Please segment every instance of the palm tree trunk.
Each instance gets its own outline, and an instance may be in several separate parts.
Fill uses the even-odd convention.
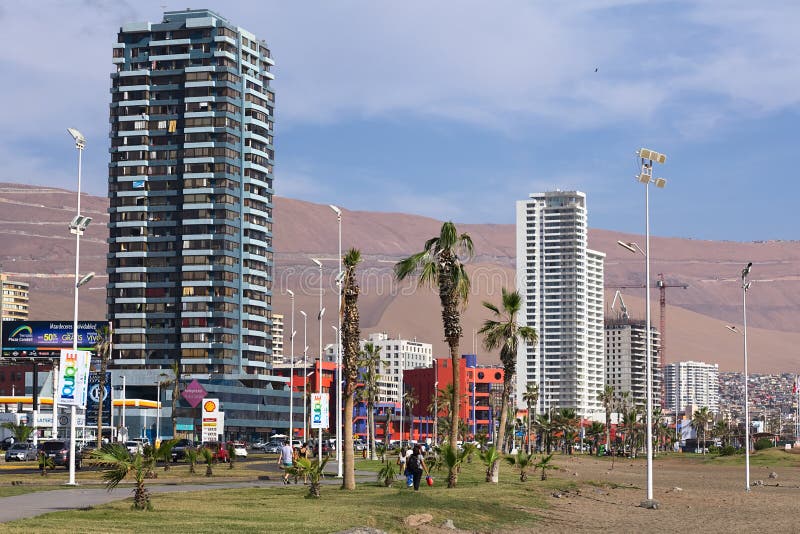
[[[508,406],[510,395],[510,381],[509,377],[504,376],[504,380],[500,411],[501,411],[499,428],[498,433],[498,443],[501,448],[499,457],[492,463],[491,470],[491,482],[497,484],[499,481],[499,464],[503,451],[503,442],[505,438],[505,432],[508,415]]]
[[[367,417],[370,436],[371,458],[373,460],[377,460],[376,440],[375,433],[374,409],[374,405],[371,401],[368,404],[368,412]]]
[[[457,447],[459,424],[459,414],[460,402],[459,387],[460,371],[459,366],[460,360],[458,339],[448,341],[451,355],[452,377],[453,388],[451,402],[451,413],[450,443],[453,447]]]
[[[343,454],[344,469],[343,478],[343,488],[349,490],[355,490],[354,455],[354,444],[352,418],[354,403],[354,395],[348,394],[344,400],[344,412],[342,416],[344,425],[344,436],[343,451],[336,451]]]

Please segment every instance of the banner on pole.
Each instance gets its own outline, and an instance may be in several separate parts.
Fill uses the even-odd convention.
[[[329,426],[329,395],[326,393],[312,393],[311,398],[311,429],[327,429]]]
[[[86,407],[91,352],[88,351],[61,349],[57,402],[61,406],[74,406],[82,409]]]

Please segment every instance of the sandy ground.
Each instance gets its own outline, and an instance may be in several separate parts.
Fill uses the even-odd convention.
[[[750,492],[745,491],[745,466],[705,465],[679,458],[658,459],[654,464],[654,498],[661,505],[656,510],[640,508],[640,504],[646,497],[646,463],[642,460],[617,459],[612,471],[610,462],[577,456],[557,458],[556,465],[565,469],[555,473],[553,478],[576,481],[580,489],[566,492],[559,498],[548,496],[550,508],[542,514],[543,520],[535,527],[535,532],[644,532],[651,530],[661,532],[680,532],[697,531],[705,533],[770,532],[800,532],[800,469],[793,467],[775,467],[751,466],[751,482],[762,480],[765,486],[753,486]],[[592,485],[589,481],[605,484],[602,488]],[[777,473],[777,478],[769,479],[770,472]]]

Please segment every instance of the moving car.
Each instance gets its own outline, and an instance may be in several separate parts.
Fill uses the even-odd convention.
[[[23,443],[20,442],[12,444],[6,452],[5,459],[6,462],[13,461],[29,461],[36,460],[38,456],[38,451],[36,446],[31,443]]]
[[[238,442],[233,442],[234,455],[238,458],[246,458],[248,454],[245,444]]]
[[[55,466],[61,466],[69,468],[69,447],[70,445],[68,441],[62,440],[51,440],[39,443],[38,451],[42,452],[52,459]],[[75,468],[79,470],[81,468],[82,462],[80,455],[76,455],[75,462]]]
[[[203,447],[210,449],[213,453],[214,460],[220,462],[227,463],[230,459],[226,447],[222,444],[218,442],[207,442],[203,443]]]
[[[274,454],[280,453],[282,445],[282,442],[276,441],[271,441],[264,446],[264,452]]]

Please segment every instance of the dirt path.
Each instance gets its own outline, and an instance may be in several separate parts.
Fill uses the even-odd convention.
[[[536,532],[644,532],[648,529],[657,529],[661,532],[685,532],[695,530],[707,533],[764,532],[800,532],[800,511],[796,508],[800,497],[800,468],[751,466],[751,481],[762,480],[765,485],[752,487],[750,492],[745,491],[744,466],[710,465],[679,458],[658,459],[654,464],[654,497],[660,504],[658,511],[638,507],[646,496],[646,476],[645,461],[617,460],[612,471],[610,462],[584,457],[563,458],[555,463],[566,470],[557,473],[556,478],[577,483],[580,490],[564,492],[560,498],[548,497],[551,508],[543,513],[543,521],[536,527]],[[778,474],[776,479],[769,479],[770,472]]]

